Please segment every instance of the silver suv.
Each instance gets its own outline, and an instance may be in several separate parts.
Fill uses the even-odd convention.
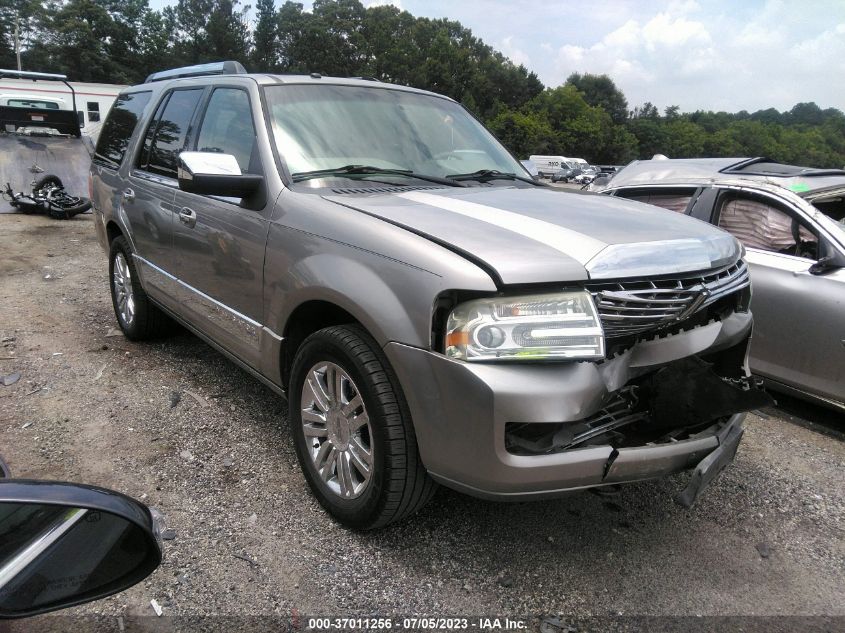
[[[559,191],[535,182],[514,157],[460,105],[444,96],[364,79],[249,74],[228,62],[157,73],[119,96],[103,128],[90,171],[98,237],[109,256],[112,299],[118,321],[127,338],[141,340],[162,334],[169,319],[178,321],[289,400],[289,424],[305,478],[322,505],[342,523],[359,529],[375,528],[410,515],[431,498],[437,482],[477,496],[505,500],[541,498],[572,490],[639,480],[695,469],[678,501],[688,505],[734,455],[742,433],[743,412],[767,403],[767,397],[747,380],[746,353],[751,327],[749,278],[738,241],[716,227],[640,203],[591,194]]]

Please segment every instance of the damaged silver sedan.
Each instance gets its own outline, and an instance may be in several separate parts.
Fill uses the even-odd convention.
[[[845,301],[845,169],[818,169],[777,163],[765,158],[714,158],[635,161],[615,176],[602,192],[618,197],[646,202],[712,223],[734,235],[745,247],[754,285],[755,336],[750,353],[750,370],[765,379],[768,387],[845,411],[845,327],[842,320]]]
[[[92,165],[92,195],[99,238],[110,260],[110,280],[117,321],[127,337],[137,341],[163,333],[166,314],[189,328],[288,399],[290,431],[306,481],[321,504],[343,524],[369,530],[409,516],[429,500],[437,482],[482,497],[507,500],[546,497],[577,489],[642,480],[694,468],[693,479],[677,500],[687,506],[733,457],[742,434],[743,413],[769,401],[749,379],[745,360],[752,324],[749,275],[738,240],[719,229],[664,210],[610,197],[558,191],[537,183],[488,131],[455,101],[429,92],[371,81],[309,76],[246,75],[236,63],[162,72],[121,94],[104,126]]]

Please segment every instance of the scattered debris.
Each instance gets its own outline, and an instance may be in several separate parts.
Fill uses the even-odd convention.
[[[15,384],[21,377],[20,372],[15,372],[5,376],[0,380],[4,386],[10,386]]]
[[[181,393],[174,391],[170,395],[170,408],[173,409],[178,405],[181,400]]]
[[[16,337],[12,336],[8,336],[1,339],[0,338],[0,342],[5,343],[15,342],[16,341]]]
[[[539,629],[540,633],[561,633],[564,629],[564,625],[558,617],[544,617],[541,621]]]
[[[41,391],[45,389],[45,387],[39,386],[34,389],[24,394],[24,396],[27,396],[32,395]]]
[[[159,604],[155,599],[151,599],[150,603],[156,615],[160,617],[162,615],[163,611],[162,607]]]
[[[102,377],[103,373],[106,368],[108,364],[104,364],[97,373],[94,378],[93,381],[97,381]]]
[[[195,400],[199,404],[204,407],[210,406],[207,400],[198,394],[194,392],[189,390],[185,390],[185,393]]]
[[[230,456],[228,456],[224,458],[222,463],[225,468],[229,468],[233,467],[234,463],[234,459]]]
[[[507,575],[503,575],[498,578],[497,583],[502,587],[509,588],[513,586],[513,579]]]
[[[62,352],[56,352],[52,354],[53,357],[60,356],[64,355],[63,354]]]
[[[191,452],[187,450],[184,450],[180,452],[180,456],[181,458],[186,460],[187,461],[193,461],[194,457]]]
[[[251,565],[254,566],[258,566],[258,563],[254,560],[244,555],[236,554],[238,553],[233,553],[232,555],[236,558],[247,562]]]
[[[24,429],[26,429],[32,426],[33,422],[28,422],[24,424],[23,424],[21,428]]]
[[[118,616],[117,621],[118,619],[118,624],[119,632],[122,633],[125,631],[125,626],[124,621],[122,616]]]
[[[751,413],[763,419],[770,419],[771,416],[764,412],[760,410],[752,410]]]
[[[171,528],[166,528],[161,534],[162,540],[168,541],[176,539],[176,534],[175,530]]]
[[[770,545],[766,542],[761,542],[756,545],[756,548],[761,558],[766,559],[770,556],[771,552]]]
[[[110,328],[107,332],[105,336],[108,337],[116,337],[123,336],[123,334],[121,330],[113,328]]]
[[[250,525],[255,525],[257,521],[257,514],[253,513],[248,517],[248,523],[252,524]]]

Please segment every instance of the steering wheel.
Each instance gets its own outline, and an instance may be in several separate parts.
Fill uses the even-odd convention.
[[[795,242],[794,256],[814,260],[818,259],[818,246],[817,242],[811,241],[805,241],[801,239],[800,230],[800,226],[796,218],[792,218],[791,229],[792,236]]]

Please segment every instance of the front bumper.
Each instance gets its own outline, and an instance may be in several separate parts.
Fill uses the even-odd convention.
[[[695,435],[680,441],[616,449],[607,444],[542,455],[518,455],[506,450],[505,433],[507,423],[557,423],[583,420],[597,412],[627,383],[667,363],[691,356],[740,346],[745,350],[753,321],[749,313],[735,313],[725,319],[686,332],[638,344],[625,353],[600,364],[585,362],[562,364],[473,364],[449,359],[442,355],[396,343],[385,345],[385,351],[398,376],[411,411],[422,461],[433,478],[445,485],[479,497],[506,500],[552,497],[571,490],[655,478],[692,468],[719,446],[719,438],[740,427],[745,413],[730,415],[714,432]]]

